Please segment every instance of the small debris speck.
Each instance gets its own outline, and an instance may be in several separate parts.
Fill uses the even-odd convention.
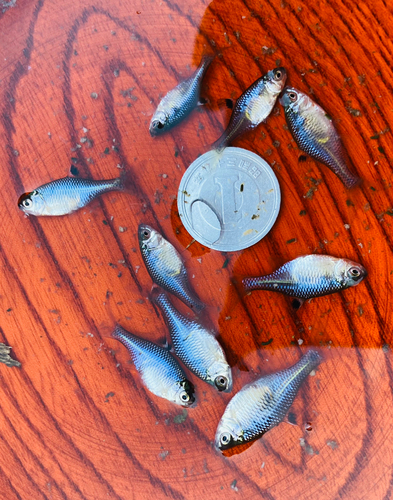
[[[188,416],[188,411],[185,409],[184,409],[181,414],[177,415],[173,418],[173,422],[176,424],[180,424],[185,422]]]
[[[327,446],[328,446],[333,450],[337,448],[338,447],[338,443],[334,440],[327,440],[326,442]]]
[[[91,98],[96,99],[98,98],[98,94],[96,92],[92,92],[91,94]]]
[[[230,484],[232,485],[230,485],[233,490],[237,492],[238,490],[237,485],[236,487],[237,483],[237,480],[236,479]]]

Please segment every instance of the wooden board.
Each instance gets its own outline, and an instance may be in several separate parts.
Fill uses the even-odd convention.
[[[270,500],[313,499],[391,499],[393,482],[392,329],[392,130],[391,5],[381,0],[357,3],[339,0],[311,2],[289,0],[209,2],[128,0],[73,2],[16,0],[11,6],[3,0],[0,16],[0,102],[1,228],[0,341],[13,347],[13,356],[23,364],[21,368],[0,367],[0,492],[4,499],[192,499],[265,498]],[[186,412],[146,392],[123,347],[108,337],[114,322],[155,342],[162,342],[168,330],[148,298],[152,284],[138,249],[137,226],[143,221],[159,229],[182,253],[197,293],[208,306],[209,321],[216,327],[234,372],[234,392],[259,375],[275,371],[294,363],[309,346],[318,346],[326,359],[314,377],[309,377],[291,408],[290,422],[279,425],[243,453],[226,458],[212,447],[217,424],[231,395],[219,393],[191,376],[197,387],[198,405]],[[185,168],[217,139],[228,121],[228,112],[217,104],[221,98],[235,98],[264,72],[282,64],[289,73],[288,83],[310,94],[332,117],[363,184],[349,192],[328,169],[310,160],[299,162],[299,151],[285,126],[283,112],[278,105],[267,122],[234,144],[261,154],[273,167],[282,188],[282,208],[276,225],[262,242],[240,253],[222,254],[195,244],[181,226],[176,207],[177,188]],[[313,252],[347,257],[362,263],[370,273],[362,284],[345,292],[314,300],[293,313],[288,300],[279,294],[258,291],[242,298],[235,283],[239,276],[268,273],[292,258]],[[72,216],[55,218],[25,218],[16,205],[20,194],[67,174],[73,164],[82,176],[98,179],[116,177],[123,168],[130,173],[134,186],[131,194],[107,194]],[[212,64],[202,91],[210,104],[195,111],[186,122],[161,138],[150,138],[147,127],[160,97],[191,73],[208,47],[223,52]]]

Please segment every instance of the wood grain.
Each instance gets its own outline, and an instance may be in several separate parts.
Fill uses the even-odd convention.
[[[392,81],[390,24],[392,6],[381,0],[354,3],[346,0],[308,2],[288,0],[211,2],[116,0],[112,2],[19,1],[0,12],[0,154],[2,198],[0,309],[0,341],[11,347],[22,368],[0,367],[0,490],[3,499],[178,499],[265,498],[269,500],[392,499],[393,431],[392,308]],[[235,391],[258,376],[293,364],[309,346],[318,346],[326,359],[314,377],[309,377],[290,410],[289,421],[278,426],[244,452],[228,458],[215,451],[212,444],[217,424],[231,395],[221,394],[191,376],[197,388],[198,405],[186,412],[146,392],[123,347],[108,337],[114,322],[157,343],[166,337],[165,323],[148,299],[152,283],[139,253],[136,228],[143,221],[157,227],[182,253],[197,293],[208,306],[208,321],[216,327],[233,369]],[[228,120],[228,112],[217,104],[221,98],[237,98],[256,78],[277,65],[283,65],[289,73],[288,83],[311,95],[332,116],[353,163],[353,169],[363,180],[362,185],[348,192],[332,172],[313,161],[302,162],[279,105],[265,124],[234,143],[259,154],[273,166],[282,188],[282,208],[276,225],[262,242],[240,253],[221,254],[191,242],[175,210],[177,189],[184,170],[219,137]],[[290,259],[313,252],[344,256],[362,263],[370,274],[359,287],[312,301],[294,313],[287,298],[270,292],[254,292],[244,298],[237,284],[241,276],[268,273]],[[68,174],[72,164],[82,177],[111,178],[124,169],[131,173],[133,192],[108,194],[67,218],[25,218],[15,203],[21,193]],[[207,73],[203,93],[210,103],[168,134],[152,140],[147,127],[160,97],[193,71],[205,50],[221,52]]]

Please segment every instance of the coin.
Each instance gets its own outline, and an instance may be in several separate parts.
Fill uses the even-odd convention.
[[[267,162],[256,154],[241,148],[227,147],[220,154],[215,150],[209,151],[195,160],[186,171],[180,183],[178,195],[178,208],[180,217],[186,229],[193,238],[209,248],[221,251],[236,251],[244,249],[258,242],[270,231],[279,213],[281,197],[279,183],[272,169]]]

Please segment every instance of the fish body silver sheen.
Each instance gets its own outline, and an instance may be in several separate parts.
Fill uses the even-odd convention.
[[[271,274],[252,278],[253,277],[243,279],[243,285],[246,291],[257,290],[266,290],[275,291],[304,300],[337,292],[358,284],[367,276],[367,271],[362,265],[347,259],[324,255],[318,255],[315,254],[299,257],[285,264]]]
[[[268,117],[272,110],[281,91],[284,87],[287,75],[285,68],[280,67],[270,71],[265,75],[254,82],[237,100],[234,106],[228,126],[220,138],[211,146],[219,151],[228,146],[238,137],[245,132],[256,127]]]
[[[186,268],[179,254],[173,245],[168,241],[156,230],[145,224],[141,224],[138,229],[138,238],[141,252],[147,269],[154,283],[155,283],[176,296],[181,300],[189,307],[197,311],[202,310],[204,306],[195,295],[189,284]]]
[[[125,186],[123,176],[114,179],[102,180],[95,180],[67,177],[50,182],[41,186],[30,192],[24,194],[19,198],[18,203],[19,208],[28,215],[43,216],[57,216],[66,215],[85,206],[98,196],[104,193],[112,191],[125,191]]]
[[[181,406],[188,407],[195,401],[192,384],[186,378],[181,368],[175,358],[170,354],[168,350],[149,341],[136,336],[122,328],[117,324],[112,334],[113,338],[121,342],[127,349],[130,354],[136,369],[139,373],[144,384],[148,390],[157,396],[161,397]]]
[[[314,102],[305,94],[291,87],[286,87],[283,92],[280,102],[284,108],[287,125],[299,148],[316,160],[328,166],[341,180],[346,187],[350,188],[359,183],[360,178],[351,172],[348,167],[349,159],[339,136],[331,120],[323,109]]]
[[[293,401],[303,381],[323,360],[317,351],[310,350],[292,367],[263,377],[243,387],[230,401],[218,425],[215,440],[216,447],[221,450],[225,450],[241,444],[250,442],[260,437],[283,420]]]
[[[194,73],[186,80],[180,83],[173,89],[166,94],[159,103],[150,123],[149,131],[152,137],[156,136],[164,132],[169,130],[189,115],[193,109],[197,106],[200,98],[200,91],[203,78],[209,66],[213,59],[213,56],[207,56],[203,57],[200,65]]]
[[[212,332],[207,329],[198,321],[189,319],[176,310],[165,294],[161,293],[155,296],[155,301],[159,306],[169,329],[174,351],[177,357],[194,373],[202,380],[212,385],[219,391],[230,392],[232,388],[232,378],[231,369],[227,363],[224,351]]]

